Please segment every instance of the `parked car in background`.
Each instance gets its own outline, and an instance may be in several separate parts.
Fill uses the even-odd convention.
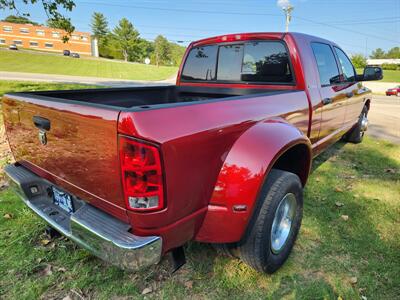
[[[9,50],[18,50],[18,48],[16,44],[13,44],[9,45]]]
[[[174,86],[152,86],[84,90],[10,93],[3,96],[3,115],[9,143],[16,161],[4,169],[12,184],[26,205],[57,230],[102,259],[126,269],[138,269],[159,262],[162,256],[170,251],[176,268],[185,262],[183,245],[191,240],[214,244],[225,253],[240,257],[246,263],[260,272],[274,272],[286,261],[296,240],[303,214],[303,190],[308,178],[313,158],[341,138],[353,143],[361,143],[368,124],[367,114],[371,106],[371,92],[360,82],[382,79],[382,70],[377,67],[365,67],[363,75],[357,75],[350,59],[338,45],[325,39],[298,33],[252,33],[217,36],[191,43],[186,52]]]
[[[63,50],[63,55],[66,56],[70,56],[71,53],[70,50]]]
[[[393,88],[388,89],[386,92],[386,96],[390,96],[394,95],[396,96],[400,96],[400,85],[397,86]]]
[[[75,58],[80,58],[80,55],[77,53],[72,53],[71,52],[70,57]]]

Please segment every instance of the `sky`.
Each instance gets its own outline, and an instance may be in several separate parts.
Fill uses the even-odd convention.
[[[77,30],[91,32],[90,23],[93,12],[102,12],[108,20],[111,30],[123,16],[130,20],[139,31],[142,37],[151,40],[159,34],[165,35],[169,40],[186,45],[192,41],[211,36],[231,33],[285,31],[285,19],[282,9],[278,5],[289,1],[289,0],[203,0],[199,1],[191,0],[119,0],[115,1],[99,0],[75,0],[76,6],[73,11],[66,14],[72,21]],[[371,51],[379,47],[386,50],[400,45],[400,0],[290,0],[294,7],[292,20],[288,31],[301,32],[318,36],[334,41],[350,54],[360,53],[369,55]],[[39,4],[26,6],[22,4],[22,0],[15,0],[21,12],[30,12],[30,19],[44,24],[47,18],[43,9]],[[14,12],[0,10],[0,20]]]

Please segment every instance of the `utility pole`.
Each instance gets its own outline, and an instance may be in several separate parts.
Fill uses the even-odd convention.
[[[294,8],[289,2],[286,6],[282,7],[283,10],[285,14],[286,18],[286,32],[290,31],[289,30],[289,24],[291,21],[292,16],[291,14]]]

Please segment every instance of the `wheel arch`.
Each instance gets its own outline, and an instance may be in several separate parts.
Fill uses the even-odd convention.
[[[283,121],[276,120],[257,124],[248,130],[238,139],[229,152],[222,167],[212,195],[204,221],[197,234],[195,239],[202,242],[223,243],[236,242],[240,240],[244,234],[255,209],[261,189],[271,169],[277,168],[294,173],[299,176],[303,186],[306,184],[311,167],[312,155],[311,144],[307,136],[292,125]]]

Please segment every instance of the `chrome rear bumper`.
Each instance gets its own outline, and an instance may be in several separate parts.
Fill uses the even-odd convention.
[[[162,237],[152,236],[143,237],[134,235],[129,232],[130,225],[122,222],[121,221],[83,201],[76,198],[72,195],[74,204],[76,209],[74,213],[70,214],[52,202],[51,188],[52,184],[46,180],[37,176],[22,166],[17,164],[6,166],[5,171],[9,179],[11,186],[28,207],[55,229],[81,246],[100,258],[124,269],[137,270],[159,262],[161,258],[162,246]]]

